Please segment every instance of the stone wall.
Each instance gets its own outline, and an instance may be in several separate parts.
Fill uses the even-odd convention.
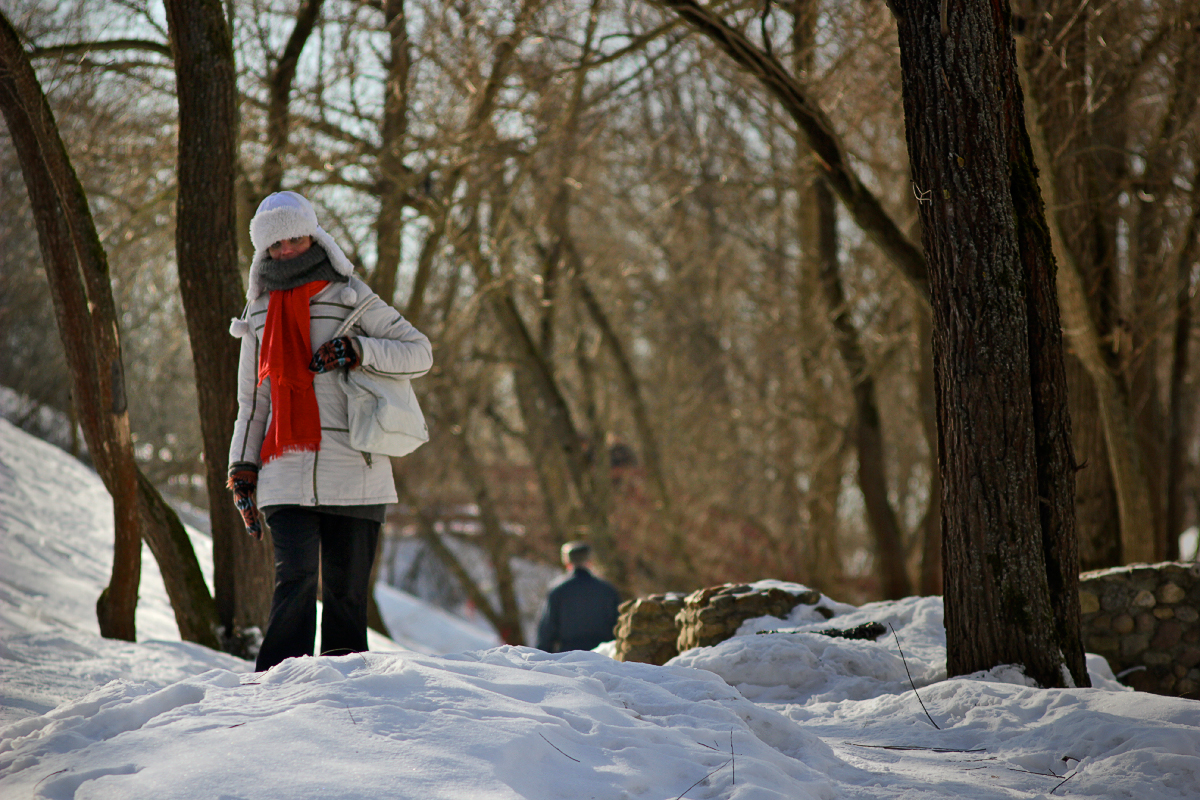
[[[1122,682],[1142,691],[1200,699],[1200,564],[1167,562],[1153,565],[1142,564],[1081,574],[1080,596],[1085,650],[1105,657]]]
[[[1152,565],[1138,565],[1081,574],[1081,603],[1085,650],[1104,656],[1123,682],[1142,691],[1200,699],[1200,564],[1167,563]],[[661,664],[690,647],[714,645],[732,636],[746,619],[763,616],[785,618],[798,603],[818,604],[819,592],[791,592],[775,587],[763,589],[747,585],[726,584],[699,590],[688,595],[664,594],[624,602],[616,630],[616,659]],[[830,618],[832,613],[818,605],[815,610]]]
[[[622,603],[615,633],[617,660],[650,663],[660,665],[684,650],[699,646],[711,646],[731,637],[746,619],[764,616],[785,618],[797,604],[817,604],[822,596],[815,590],[794,592],[776,587],[763,589],[743,584],[725,584],[698,590],[686,596],[678,594],[656,595]],[[819,606],[815,609],[829,619],[833,613]]]
[[[615,658],[619,661],[632,661],[661,665],[679,653],[676,642],[678,635],[675,616],[683,608],[684,596],[677,593],[653,595],[623,602],[619,609],[619,617],[615,632]]]

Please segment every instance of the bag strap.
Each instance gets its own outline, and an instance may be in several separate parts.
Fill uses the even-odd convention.
[[[371,303],[374,295],[369,293],[368,296],[355,307],[346,317],[331,338],[335,339],[347,334],[350,329],[361,317],[367,308]]]

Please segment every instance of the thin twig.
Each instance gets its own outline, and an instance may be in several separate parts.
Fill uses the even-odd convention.
[[[1053,795],[1058,788],[1059,788],[1076,775],[1078,774],[1078,769],[1076,771],[1067,776],[1049,792]]]
[[[730,747],[732,767],[732,784],[736,786],[736,764],[733,743],[733,731],[731,728],[730,735]]]
[[[967,753],[986,752],[986,748],[966,749],[944,748],[900,745],[875,745],[850,742],[843,742],[848,745],[866,748],[908,751],[927,751],[939,753]]]
[[[936,729],[941,730],[928,711],[920,697],[917,691],[904,655],[900,645],[899,640],[893,625],[889,621],[888,626],[892,631],[894,637],[908,676],[912,688],[927,717]]]
[[[1052,772],[1041,772],[1029,770],[1021,768],[1008,767],[1007,770],[1048,777],[1060,778],[1064,777]]]
[[[580,760],[570,756],[563,751],[552,743],[543,735],[539,732],[539,736],[545,740],[549,745],[569,759],[577,763],[581,763]]]
[[[694,788],[731,763],[727,761],[697,781],[682,792],[675,800],[681,800],[687,792]]]
[[[35,792],[42,782],[43,782],[50,777],[65,772],[69,771],[70,768],[64,768],[54,772],[50,773],[38,781],[33,788]]]

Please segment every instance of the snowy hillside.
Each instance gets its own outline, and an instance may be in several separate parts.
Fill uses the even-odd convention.
[[[750,620],[734,638],[718,646],[685,652],[666,667],[615,662],[597,653],[546,654],[529,648],[493,647],[487,637],[405,595],[381,599],[400,644],[373,639],[371,652],[346,657],[293,659],[259,675],[245,662],[179,641],[153,561],[146,558],[136,645],[100,639],[92,606],[108,575],[112,527],[110,500],[96,476],[61,452],[0,421],[0,796],[28,798],[502,798],[759,799],[1072,797],[1170,800],[1200,797],[1200,703],[1135,693],[1117,684],[1101,659],[1089,659],[1096,689],[1042,690],[1028,686],[1016,669],[1002,668],[966,679],[945,680],[941,604],[936,597],[837,608],[834,623],[806,618]],[[835,624],[843,629],[872,619],[895,627],[905,660],[890,635],[875,642],[834,639],[807,631]],[[191,533],[203,560],[209,558],[204,535]]]

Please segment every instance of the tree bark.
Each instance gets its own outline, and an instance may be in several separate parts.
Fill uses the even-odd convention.
[[[932,322],[926,314],[919,317],[920,373],[918,380],[918,394],[921,411],[922,431],[931,453],[929,499],[921,525],[921,544],[922,552],[919,582],[919,590],[922,595],[933,596],[943,595],[942,532],[942,519],[941,508],[942,494],[941,477],[936,456],[938,448],[935,372],[932,350]]]
[[[107,258],[96,230],[86,198],[59,135],[56,122],[18,37],[6,16],[0,13],[0,105],[14,142],[33,209],[38,236],[72,380],[72,389],[92,458],[113,499],[115,539],[111,580],[96,603],[99,626],[104,637],[136,641],[135,617],[141,561],[141,525],[137,502],[137,467],[134,456],[127,408],[117,315],[108,274]]]
[[[219,0],[167,0],[166,7],[175,63],[179,118],[179,196],[177,208],[176,249],[180,288],[192,347],[203,441],[214,556],[214,591],[227,648],[246,656],[247,629],[266,626],[273,582],[272,555],[269,539],[260,542],[247,535],[225,487],[227,454],[236,415],[237,340],[228,334],[229,319],[239,315],[244,302],[237,264],[236,203],[235,195],[237,118],[235,72],[231,37]]]
[[[920,204],[925,252],[929,260],[939,435],[939,461],[943,484],[943,538],[948,675],[962,675],[1008,663],[1023,664],[1027,674],[1045,687],[1064,686],[1068,669],[1076,685],[1089,686],[1081,639],[1074,529],[1074,473],[1052,253],[1024,119],[1007,3],[975,1],[942,5],[917,0],[892,0],[900,42],[906,135],[914,180],[928,194]]]

